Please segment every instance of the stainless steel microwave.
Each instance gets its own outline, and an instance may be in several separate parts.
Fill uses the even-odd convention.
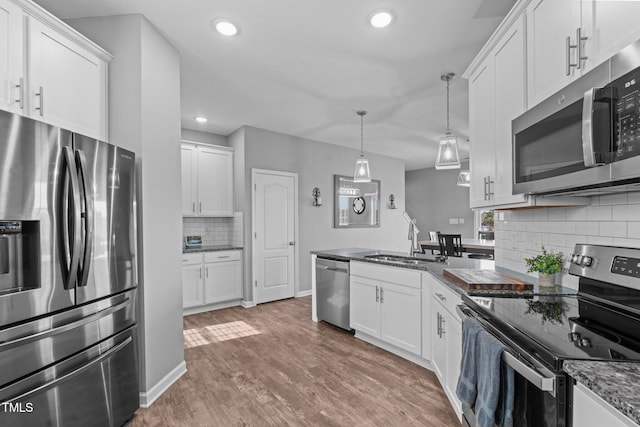
[[[564,88],[512,121],[513,141],[513,194],[535,194],[542,195],[565,194],[589,195],[627,191],[640,191],[640,39]]]

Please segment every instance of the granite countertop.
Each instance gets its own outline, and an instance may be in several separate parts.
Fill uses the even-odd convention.
[[[592,391],[636,423],[640,424],[640,364],[631,362],[589,361],[571,360],[564,362],[563,368],[569,375]]]
[[[192,253],[209,252],[216,251],[237,250],[241,250],[244,248],[240,246],[226,245],[205,245],[195,248],[187,248],[189,249],[183,247],[183,253],[185,254]]]
[[[374,249],[358,248],[343,248],[338,249],[310,251],[311,253],[321,257],[344,261],[353,261],[367,262],[403,268],[426,271],[432,274],[441,282],[459,294],[466,294],[475,296],[490,295],[494,296],[507,295],[534,295],[538,294],[567,295],[572,295],[576,293],[575,289],[559,286],[548,288],[539,288],[536,278],[510,270],[495,266],[495,262],[491,260],[449,257],[443,262],[427,262],[416,265],[409,265],[367,258],[368,256],[382,254],[407,256],[407,253]],[[494,290],[478,290],[468,291],[443,276],[444,268],[464,268],[488,270],[494,270],[533,283],[534,287],[532,291]],[[418,259],[433,260],[433,256],[419,254],[414,258]]]

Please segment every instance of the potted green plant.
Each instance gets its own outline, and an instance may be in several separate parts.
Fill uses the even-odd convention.
[[[563,265],[563,253],[561,252],[556,253],[548,252],[544,246],[541,246],[542,254],[536,256],[531,258],[524,258],[527,266],[527,272],[538,272],[539,278],[539,286],[543,287],[553,286],[554,284],[555,273],[561,272]]]

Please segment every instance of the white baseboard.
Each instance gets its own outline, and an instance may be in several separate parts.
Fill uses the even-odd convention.
[[[241,303],[241,306],[245,308],[251,308],[256,306],[256,304],[252,301],[247,301],[243,300]]]
[[[241,301],[239,300],[226,301],[228,302],[217,303],[201,306],[194,307],[183,309],[183,316],[185,316],[204,312],[226,308],[232,307],[236,306],[241,305]]]
[[[311,296],[312,294],[312,290],[307,290],[303,291],[299,291],[297,295],[298,298],[303,297]]]
[[[157,399],[174,383],[187,372],[186,363],[184,360],[157,383],[147,391],[139,393],[140,406],[143,408],[148,408]]]

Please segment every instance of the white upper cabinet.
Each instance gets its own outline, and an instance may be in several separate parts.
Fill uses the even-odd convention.
[[[193,145],[181,144],[181,160],[182,182],[182,212],[183,216],[191,216],[196,215],[197,193],[197,148]]]
[[[23,11],[13,3],[7,0],[0,0],[0,60],[0,109],[18,113],[23,113],[25,106],[25,79],[23,49],[24,41],[22,28],[23,28]]]
[[[528,80],[529,108],[537,104],[562,88],[572,81],[606,60],[627,45],[640,38],[640,26],[637,21],[640,14],[640,2],[629,1],[571,0],[532,0],[526,9],[527,21]]]
[[[101,139],[106,136],[106,87],[107,65],[103,60],[43,23],[32,19],[29,26],[29,53],[28,57],[29,69],[30,116],[37,118],[56,126]]]
[[[198,148],[198,189],[197,193],[199,206],[198,215],[205,216],[233,216],[233,152],[231,151],[200,146]]]
[[[183,143],[181,147],[182,189],[182,211],[184,216],[230,217],[234,215],[233,182],[233,150],[229,148],[201,144]]]
[[[524,19],[520,17],[515,20],[490,53],[471,76],[469,80],[470,114],[470,171],[471,175],[470,202],[472,208],[495,206],[524,202],[527,198],[522,195],[512,196],[512,162],[511,121],[525,110],[525,48]]]
[[[580,1],[572,0],[532,0],[526,10],[528,37],[527,41],[528,63],[528,91],[530,100],[529,107],[535,105],[566,85],[581,73],[577,66],[568,66],[572,64],[577,64],[577,51],[576,40],[578,28],[581,28],[581,6]],[[585,65],[584,61],[580,61],[580,70]],[[584,40],[580,44],[581,49],[585,47]],[[569,46],[566,44],[569,37]]]
[[[107,69],[111,56],[92,42],[32,2],[23,0],[0,0],[0,96],[0,108],[95,138],[107,140]]]
[[[592,68],[608,59],[629,44],[640,39],[640,26],[637,21],[640,16],[640,1],[606,1],[582,0],[582,24],[585,29],[588,39],[585,43],[586,69]]]

